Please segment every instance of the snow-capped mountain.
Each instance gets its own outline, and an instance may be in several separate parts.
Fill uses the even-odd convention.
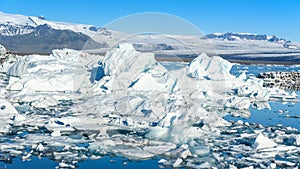
[[[93,36],[95,33],[99,33],[109,37],[112,33],[103,28],[96,28],[94,25],[77,24],[62,22],[57,22],[45,20],[45,18],[43,17],[28,16],[13,14],[8,14],[1,12],[0,13],[0,35],[9,36],[21,35],[28,34],[36,30],[37,27],[43,25],[49,25],[51,28],[59,30],[70,30],[79,33],[83,33],[89,36]]]
[[[28,16],[13,14],[7,14],[0,11],[0,43],[2,44],[9,50],[16,53],[37,53],[46,54],[51,53],[51,50],[55,49],[59,49],[66,48],[75,49],[79,50],[83,48],[87,49],[92,48],[96,48],[100,49],[111,45],[116,41],[113,34],[114,31],[110,31],[104,28],[98,28],[92,25],[78,24],[59,22],[49,21],[42,17]]]
[[[266,42],[277,43],[282,44],[283,47],[287,49],[298,49],[298,46],[293,43],[289,40],[283,39],[285,38],[280,38],[274,35],[259,34],[247,33],[236,33],[228,32],[226,33],[216,33],[208,34],[202,37],[202,39],[214,40],[229,41],[238,41],[236,42],[243,41],[255,41]]]
[[[277,36],[273,35],[258,34],[246,33],[234,33],[228,32],[226,33],[216,33],[208,34],[203,37],[203,39],[218,39],[230,41],[249,40],[253,41],[254,40],[261,41],[265,41],[282,43],[291,42],[287,40],[282,38],[278,38]]]
[[[300,45],[298,44],[276,36],[263,35],[247,33],[217,33],[211,34],[201,37],[197,36],[175,35],[147,34],[141,34],[131,35],[127,33],[110,30],[103,28],[99,28],[92,25],[49,21],[44,17],[28,16],[12,14],[7,14],[0,11],[0,43],[9,51],[14,53],[29,54],[33,53],[46,54],[50,54],[53,49],[61,49],[66,48],[79,50],[83,50],[89,53],[96,53],[104,54],[120,42],[125,43],[131,43],[137,51],[148,52],[154,52],[157,58],[162,58],[162,60],[174,60],[174,58],[181,60],[189,61],[203,52],[211,56],[215,55],[219,55],[226,59],[241,60],[264,59],[268,61],[272,58],[280,58],[294,62],[300,58]]]

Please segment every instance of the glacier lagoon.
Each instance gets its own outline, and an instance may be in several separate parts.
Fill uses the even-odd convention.
[[[256,78],[257,73],[271,71],[299,71],[299,66],[257,66],[233,64],[218,57],[209,58],[204,53],[190,63],[156,62],[153,54],[136,52],[130,44],[123,44],[109,52],[104,58],[71,50],[55,50],[52,55],[43,57],[34,55],[14,59],[9,57],[2,68],[1,97],[1,109],[3,116],[1,122],[1,160],[12,164],[0,164],[9,168],[28,164],[32,167],[40,162],[37,157],[42,158],[42,162],[52,167],[70,168],[74,167],[85,168],[108,166],[125,168],[132,165],[137,167],[141,164],[154,168],[163,167],[220,168],[267,167],[271,168],[282,167],[299,167],[300,124],[298,112],[299,108],[299,92],[282,90],[277,88],[264,88],[262,80]],[[52,85],[43,86],[45,82]],[[25,161],[33,159],[30,163]]]

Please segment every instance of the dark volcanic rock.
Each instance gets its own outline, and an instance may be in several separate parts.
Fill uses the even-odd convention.
[[[264,86],[267,87],[278,87],[282,89],[289,90],[300,90],[300,72],[266,72],[258,75],[258,78],[262,78],[264,81]]]

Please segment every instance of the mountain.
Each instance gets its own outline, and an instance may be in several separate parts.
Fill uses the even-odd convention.
[[[155,34],[137,34],[133,35],[91,25],[49,21],[43,16],[37,17],[12,14],[7,14],[0,11],[0,43],[9,51],[13,53],[26,54],[38,53],[39,54],[50,54],[53,49],[61,49],[66,48],[84,51],[90,53],[104,54],[111,49],[118,43],[132,43],[136,51],[145,52],[153,52],[158,60],[179,61],[190,61],[201,53],[206,53],[210,56],[218,55],[226,59],[234,61],[259,61],[275,63],[285,61],[295,63],[300,63],[300,44],[272,35],[245,33],[218,33],[208,34],[202,37],[196,36],[177,35]]]
[[[91,37],[92,36],[96,33],[102,34],[109,37],[112,33],[109,31],[103,28],[98,28],[92,25],[80,24],[76,24],[63,22],[59,22],[49,21],[45,19],[45,17],[26,16],[22,15],[12,14],[8,14],[1,12],[0,13],[0,35],[9,36],[21,35],[28,34],[36,30],[37,27],[43,25],[48,25],[52,28],[58,30],[70,30],[79,33],[79,32],[87,35]]]
[[[114,40],[109,40],[112,39],[112,33],[104,28],[98,28],[91,25],[77,24],[58,22],[47,21],[44,17],[24,16],[23,15],[7,14],[0,11],[0,43],[5,46],[9,51],[16,53],[22,53],[26,54],[31,53],[50,54],[53,49],[60,49],[67,48],[79,50],[84,48],[86,49],[105,48],[110,41],[116,41]],[[98,41],[93,40],[98,38]]]
[[[50,27],[50,26],[46,24],[44,25],[40,25],[35,28],[31,33],[27,34],[22,34],[10,36],[0,36],[0,42],[7,48],[11,51],[15,53],[24,54],[32,53],[47,54],[51,53],[52,50],[56,49],[71,48],[69,49],[81,50],[84,46],[86,49],[90,48],[94,49],[95,48],[102,48],[107,46],[106,43],[101,44],[95,41],[88,36],[82,33],[78,33],[70,30],[57,30]]]
[[[271,36],[263,34],[259,34],[243,33],[234,33],[229,32],[225,33],[214,33],[205,35],[202,39],[218,39],[230,41],[248,40],[252,40],[263,41],[274,42],[281,43],[292,42],[282,38],[278,38],[277,36],[273,35]]]

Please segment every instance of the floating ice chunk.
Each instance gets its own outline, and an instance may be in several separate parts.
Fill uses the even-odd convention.
[[[22,155],[22,159],[23,161],[27,160],[32,156],[33,150],[32,150],[26,154],[23,156]]]
[[[239,109],[248,109],[250,107],[251,103],[249,98],[245,97],[232,97],[226,101],[225,106],[225,107]]]
[[[10,115],[15,115],[19,113],[17,111],[12,104],[7,101],[8,100],[2,99],[0,97],[0,108],[1,116],[7,115],[12,114]]]
[[[58,100],[50,96],[44,95],[46,96],[40,95],[36,95],[38,96],[33,96],[35,97],[30,100],[34,100],[31,103],[32,106],[38,108],[46,108],[52,106],[54,106],[58,104]],[[41,97],[39,98],[36,97]]]
[[[51,56],[52,56],[57,59],[62,61],[63,62],[73,62],[74,64],[81,65],[87,65],[88,62],[86,58],[90,56],[90,54],[79,51],[78,51],[71,49],[65,49],[61,50],[53,50]]]
[[[271,163],[270,166],[270,168],[274,169],[274,167],[275,169],[277,165],[276,164],[276,163]]]
[[[225,60],[218,56],[209,57],[204,53],[200,55],[191,62],[189,66],[187,75],[194,78],[201,79],[206,79],[208,78],[212,80],[221,80],[232,79],[233,77],[230,73],[233,64],[226,60]]]
[[[201,164],[197,167],[202,168],[212,168],[211,164],[209,162],[205,162]]]
[[[284,165],[289,166],[286,168],[296,167],[297,165],[297,164],[292,162],[281,160],[275,160],[275,163],[280,165]]]
[[[2,58],[7,52],[7,51],[4,46],[0,44],[0,58]]]
[[[7,75],[18,77],[24,74],[25,73],[27,73],[27,69],[26,69],[28,65],[28,63],[26,59],[26,57],[21,57],[23,58],[19,58],[9,69],[8,68]]]
[[[239,169],[235,166],[230,164],[229,167],[229,169]]]
[[[300,146],[300,134],[299,134],[295,136],[296,145],[299,146]]]
[[[21,57],[13,64],[7,72],[9,76],[9,83],[6,87],[7,90],[12,91],[20,91],[18,92],[14,92],[11,97],[13,101],[31,102],[34,107],[44,108],[58,104],[58,100],[70,100],[80,98],[79,94],[83,97],[92,92],[89,89],[93,84],[91,69],[96,66],[97,60],[102,59],[99,57],[78,51],[67,49],[62,50],[54,50],[52,55],[47,56],[33,55]],[[69,93],[77,93],[77,97]]]
[[[256,79],[249,79],[244,83],[237,87],[237,92],[238,96],[242,96],[251,98],[252,100],[259,101],[268,101],[270,97],[270,92],[265,88],[263,88],[263,86],[260,81],[259,81]]]
[[[36,148],[37,151],[41,152],[45,151],[45,148],[40,142]]]
[[[180,158],[177,158],[177,159],[173,164],[172,166],[175,168],[177,168],[181,166],[181,163],[184,161]]]
[[[210,58],[204,53],[198,56],[198,57],[191,61],[191,62],[188,69],[187,75],[191,77],[193,77],[199,79],[204,79],[208,74],[206,70],[207,66],[209,63]]]
[[[173,93],[174,89],[176,85],[176,79],[172,78],[167,72],[165,69],[161,69],[157,67],[154,69],[150,70],[147,72],[141,75],[141,77],[132,85],[133,90],[138,91],[158,91],[170,93]]]
[[[259,134],[256,139],[254,144],[257,151],[258,150],[268,148],[272,148],[278,145],[273,141],[267,137],[266,136],[265,137],[263,133],[259,133]]]
[[[176,85],[176,79],[170,76],[166,68],[165,68],[156,61],[153,53],[141,53],[136,51],[131,44],[119,44],[119,46],[113,49],[107,53],[103,61],[103,68],[105,76],[110,76],[110,80],[105,83],[105,87],[109,89],[114,91],[119,90],[128,90],[129,88],[134,91],[157,91],[169,93],[173,92]]]
[[[249,166],[249,167],[240,168],[243,169],[254,169],[254,167],[253,166]]]
[[[76,166],[71,164],[63,163],[65,162],[60,162],[58,167],[55,168],[67,168],[71,169],[76,168]]]
[[[56,131],[58,130],[54,131],[51,133],[52,138],[53,137],[57,137],[62,135],[61,134],[60,131]]]
[[[110,76],[118,76],[120,73],[125,72],[130,72],[134,74],[144,72],[151,68],[157,64],[153,53],[141,53],[136,51],[132,45],[133,44],[119,44],[119,46],[115,48],[108,52],[107,53],[103,61],[103,64],[104,74]]]
[[[10,104],[7,100],[3,99],[0,98],[0,112],[1,116],[0,127],[1,128],[0,130],[5,132],[6,131],[9,129],[9,123],[21,122],[27,119],[26,118],[26,117],[18,113],[18,112],[11,103]]]
[[[6,87],[7,90],[14,91],[19,91],[23,89],[24,85],[20,80],[20,78],[18,77],[12,77],[11,75],[9,82],[9,83]]]
[[[211,59],[209,64],[207,68],[206,68],[208,73],[208,77],[213,80],[223,80],[232,79],[233,77],[234,76],[230,74],[230,71],[233,65],[233,64],[226,60],[218,56],[213,56]]]
[[[2,73],[6,73],[8,69],[12,66],[13,62],[17,61],[16,60],[16,56],[12,54],[9,54],[5,48],[0,44],[0,60],[1,58],[0,71]]]
[[[246,72],[244,70],[238,77],[239,80],[246,81],[247,77]]]

